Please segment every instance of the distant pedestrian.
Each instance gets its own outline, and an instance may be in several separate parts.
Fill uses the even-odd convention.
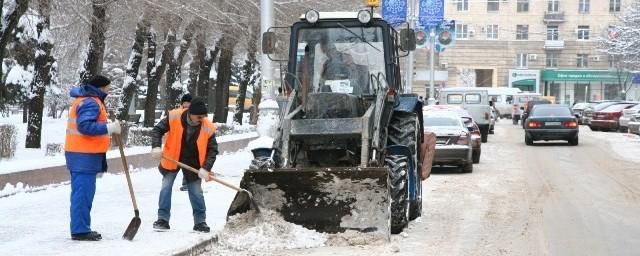
[[[206,209],[203,192],[201,185],[201,178],[208,182],[213,174],[211,170],[218,154],[218,146],[214,135],[216,128],[214,124],[208,120],[206,104],[202,98],[194,98],[188,109],[177,109],[170,111],[168,117],[160,121],[153,129],[151,133],[152,141],[152,156],[160,161],[159,170],[163,176],[162,185],[159,197],[158,219],[153,225],[154,229],[162,231],[170,229],[169,225],[172,193],[172,189],[179,167],[174,163],[162,158],[163,155],[171,159],[176,160],[199,170],[198,174],[182,169],[183,175],[187,180],[187,188],[193,213],[194,223],[193,231],[207,232],[211,231],[206,222]],[[162,150],[162,137],[167,133],[165,145]]]
[[[110,145],[110,134],[121,134],[121,125],[119,121],[108,123],[107,118],[107,112],[104,104],[104,100],[109,92],[110,88],[110,80],[104,76],[96,75],[81,85],[72,89],[69,95],[74,98],[69,111],[69,117],[67,125],[65,143],[65,151],[66,165],[70,172],[71,180],[70,213],[70,228],[72,240],[91,241],[101,240],[101,235],[97,232],[91,230],[91,218],[90,214],[96,189],[96,175],[107,170],[106,154]]]
[[[192,96],[191,95],[187,93],[188,94],[183,95],[181,99],[180,106],[179,108],[184,109],[188,109],[190,105],[192,100]],[[188,183],[186,178],[183,174],[182,186],[180,188],[181,191],[187,191],[187,183]]]

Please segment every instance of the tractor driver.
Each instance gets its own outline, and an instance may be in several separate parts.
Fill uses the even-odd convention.
[[[320,40],[320,48],[327,58],[322,67],[319,87],[321,92],[331,92],[331,87],[324,82],[328,80],[352,80],[357,73],[355,64],[353,58],[350,54],[338,51],[333,43],[328,41],[329,40],[325,37]]]

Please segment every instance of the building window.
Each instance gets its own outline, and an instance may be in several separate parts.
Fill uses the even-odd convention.
[[[609,0],[609,11],[612,12],[620,12],[621,4],[621,0]]]
[[[466,24],[456,24],[456,38],[459,39],[468,39],[469,37],[468,25]]]
[[[518,53],[516,59],[516,66],[519,68],[527,68],[528,64],[528,54],[526,53]]]
[[[468,11],[469,9],[469,0],[457,0],[457,11]]]
[[[559,0],[548,0],[548,7],[547,11],[550,13],[555,13],[559,12]]]
[[[516,34],[516,40],[528,40],[528,25],[517,25]]]
[[[499,0],[487,0],[487,11],[490,12],[495,12],[499,11]]]
[[[577,54],[577,67],[582,68],[587,68],[588,66],[588,54]]]
[[[547,39],[545,40],[559,40],[559,30],[558,26],[547,26]]]
[[[557,68],[558,66],[559,57],[559,53],[555,52],[547,52],[546,59],[546,67],[551,68]]]
[[[529,0],[518,0],[517,3],[517,12],[528,12],[529,10]]]
[[[487,39],[490,40],[494,40],[498,39],[498,25],[494,24],[490,25],[487,25],[486,27],[486,31]]]
[[[589,13],[590,11],[590,0],[579,0],[579,13]]]
[[[578,40],[589,40],[589,36],[590,32],[589,26],[578,26],[577,32],[578,36]]]

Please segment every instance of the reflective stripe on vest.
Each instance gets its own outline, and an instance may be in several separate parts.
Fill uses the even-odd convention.
[[[179,160],[182,147],[182,137],[184,130],[181,118],[186,109],[176,109],[171,111],[170,111],[168,116],[169,128],[163,150],[163,155],[175,160]],[[196,143],[198,150],[198,158],[200,166],[204,166],[209,138],[215,134],[216,128],[214,124],[210,122],[207,118],[203,118],[201,122],[201,126]],[[171,171],[176,171],[178,168],[177,164],[164,159],[161,160],[161,165],[163,169]]]
[[[83,134],[78,130],[77,117],[77,109],[83,105],[86,98],[92,98],[98,105],[100,110],[97,119],[98,123],[107,123],[107,112],[105,106],[99,98],[95,97],[78,97],[73,101],[69,110],[69,116],[67,124],[65,140],[65,151],[69,152],[84,153],[105,153],[108,151],[110,144],[110,138],[108,134],[100,135],[87,135]]]

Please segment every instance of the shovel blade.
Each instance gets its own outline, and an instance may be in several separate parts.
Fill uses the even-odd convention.
[[[240,187],[249,191],[262,210],[272,210],[281,213],[285,220],[317,231],[333,233],[349,230],[356,230],[364,232],[379,232],[385,235],[389,233],[390,207],[390,198],[387,168],[300,168],[296,169],[250,170],[245,171]],[[252,209],[251,200],[245,195],[238,193],[231,204],[227,215],[232,216]]]
[[[141,224],[141,219],[138,217],[134,217],[131,221],[124,233],[123,235],[123,239],[131,241],[132,240],[133,240]]]

